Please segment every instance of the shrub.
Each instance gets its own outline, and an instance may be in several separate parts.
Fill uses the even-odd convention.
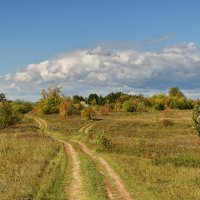
[[[52,97],[53,98],[49,98],[44,101],[42,101],[41,106],[42,113],[47,114],[55,114],[59,113],[60,100],[56,98]]]
[[[77,103],[73,106],[75,107],[77,111],[80,111],[84,109],[84,107],[81,103]]]
[[[165,107],[163,102],[159,101],[157,101],[153,104],[155,105],[153,106],[155,110],[164,110]]]
[[[111,140],[107,137],[106,136],[104,131],[103,130],[101,131],[97,134],[96,139],[97,143],[103,146],[104,149],[111,149],[113,145],[112,144]]]
[[[59,110],[59,115],[64,117],[69,116],[75,114],[80,114],[79,108],[78,106],[76,107],[73,103],[73,101],[69,98],[67,99],[63,102],[61,104]]]
[[[193,123],[198,135],[200,136],[200,105],[196,105],[193,112],[193,117],[192,120],[193,118]]]
[[[87,107],[81,111],[81,115],[85,117],[90,120],[92,120],[96,118],[96,113],[94,109],[89,106]]]
[[[128,112],[135,112],[136,111],[136,107],[132,101],[125,101],[122,105],[122,109]]]
[[[142,112],[147,111],[147,106],[146,108],[145,102],[139,102],[137,105],[137,110],[138,112]]]
[[[32,111],[33,107],[33,103],[21,100],[17,100],[13,102],[12,103],[12,104],[16,109],[19,113],[24,114],[28,113],[28,112]]]
[[[56,87],[52,87],[48,88],[48,91],[42,90],[42,98],[39,103],[38,106],[39,104],[40,112],[41,110],[43,114],[54,114],[59,113],[59,108],[61,103],[63,99],[63,96],[61,94],[60,88]]]
[[[1,102],[0,105],[0,129],[5,128],[21,120],[21,118],[19,114],[15,108],[10,104],[12,103],[5,102]]]

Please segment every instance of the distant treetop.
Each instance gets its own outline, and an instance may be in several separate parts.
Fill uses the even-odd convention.
[[[4,93],[0,93],[0,102],[4,102],[7,101],[6,97]]]

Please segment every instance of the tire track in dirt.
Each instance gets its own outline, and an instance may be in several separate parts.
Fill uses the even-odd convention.
[[[39,120],[44,124],[44,128],[47,129],[48,127],[47,123],[45,123],[47,122],[40,118],[37,119],[41,119]]]
[[[86,128],[84,132],[86,133],[84,134],[88,134],[91,129],[96,123],[93,123],[91,124]]]
[[[91,129],[96,123],[94,122],[95,123],[92,123],[92,122],[85,125],[78,130],[78,133],[83,133],[88,134],[88,133]]]
[[[120,194],[121,198],[127,200],[133,200],[130,194],[125,187],[121,179],[117,173],[112,169],[110,165],[106,162],[104,158],[95,156],[85,145],[78,141],[74,140],[73,141],[77,143],[78,143],[82,151],[89,156],[95,161],[99,163],[104,169],[106,173],[104,173],[104,175],[107,181],[109,180],[107,176],[110,176],[112,180],[113,180],[116,187],[118,191],[118,194]],[[111,189],[109,186],[109,183],[107,186],[107,183],[105,189],[107,192],[107,196],[108,194],[109,199],[114,199],[114,194],[112,194]]]
[[[111,167],[105,160],[104,158],[100,157],[99,158],[100,163],[104,166],[109,175],[114,181],[118,189],[118,190],[124,199],[129,200],[133,200],[130,194],[125,187],[120,177],[119,176]]]
[[[81,127],[78,131],[78,133],[80,133],[84,132],[84,130],[87,126],[91,125],[89,124],[91,123],[87,124]]]
[[[34,119],[39,125],[39,129],[43,128],[42,127],[42,124],[41,123],[38,119]]]
[[[82,192],[81,192],[83,187],[82,183],[82,179],[80,173],[81,173],[80,164],[80,160],[79,160],[76,152],[70,143],[66,142],[64,142],[65,149],[69,156],[71,157],[72,161],[73,168],[72,172],[73,174],[70,192],[69,197],[70,200],[84,200],[83,196],[84,196]]]
[[[123,183],[123,182],[119,176],[111,167],[105,160],[105,159],[101,157],[97,157],[93,154],[90,151],[85,145],[78,141],[74,140],[77,144],[78,143],[82,151],[92,158],[95,161],[99,163],[100,163],[101,167],[102,165],[106,171],[106,175],[105,173],[104,176],[110,176],[114,182],[118,191],[121,195],[122,199],[129,200],[133,200],[133,199],[130,194],[127,190]],[[107,177],[104,178],[106,178],[106,182],[105,189],[110,200],[115,199],[117,198],[114,198],[114,194],[110,191],[112,191]],[[87,124],[84,126],[78,131],[83,132],[87,135],[91,129],[96,123],[96,122]]]
[[[47,129],[48,127],[47,123],[42,119],[38,117],[33,117],[27,116],[27,117],[32,119],[36,121],[37,122],[39,126],[38,125],[39,129],[43,129],[41,128]]]
[[[72,140],[75,142],[79,144],[79,146],[83,153],[84,153],[90,157],[90,159],[91,157],[93,161],[98,162],[98,158],[89,151],[86,146],[85,146],[80,142],[76,140]],[[113,195],[110,188],[107,180],[106,179],[105,190],[109,199],[112,200],[114,199]],[[105,176],[105,175],[103,172],[104,176]]]
[[[70,143],[66,142],[62,140],[56,140],[64,144],[65,150],[69,157],[70,157],[72,164],[72,180],[70,188],[70,193],[69,191],[68,198],[70,200],[85,200],[82,188],[83,187],[82,182],[81,172],[80,161],[76,152]],[[43,128],[47,129],[48,127],[47,122],[40,118],[32,118],[39,124],[39,128],[45,127]]]
[[[116,187],[118,191],[118,194],[122,197],[119,199],[132,200],[133,200],[131,196],[127,190],[126,189],[121,179],[105,160],[104,158],[96,156],[83,144],[81,142],[74,140],[74,142],[78,143],[82,151],[89,156],[95,161],[99,163],[104,169],[106,173],[104,173],[104,175],[106,180],[105,189],[110,200],[111,199],[118,199],[118,197],[116,198],[111,189],[108,176],[113,180]],[[72,180],[70,189],[70,193],[68,196],[70,200],[85,200],[84,196],[82,188],[83,188],[81,173],[80,161],[76,152],[70,143],[66,142],[62,140],[57,140],[64,144],[66,152],[71,159],[72,163]],[[79,132],[83,132],[87,134],[90,130],[96,123],[89,123],[82,127],[79,131]],[[35,121],[39,124],[39,128],[43,128],[46,129],[48,128],[46,121],[40,118],[34,118]]]

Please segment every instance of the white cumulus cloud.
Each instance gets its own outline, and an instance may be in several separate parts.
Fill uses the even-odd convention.
[[[184,43],[170,46],[154,51],[139,51],[135,49],[106,49],[99,46],[93,49],[74,50],[74,51],[61,54],[53,59],[47,60],[37,64],[30,64],[23,70],[14,74],[7,74],[0,77],[0,89],[2,90],[13,98],[33,97],[38,98],[39,92],[42,88],[45,88],[52,84],[58,84],[62,86],[63,90],[67,95],[78,94],[87,95],[88,93],[95,92],[103,94],[113,91],[122,91],[136,93],[152,94],[153,91],[166,91],[166,89],[173,86],[177,86],[184,89],[188,93],[190,97],[194,96],[196,98],[200,97],[196,93],[198,89],[200,82],[199,78],[200,74],[200,53],[197,47],[194,43]],[[194,95],[192,95],[192,91],[194,91]]]

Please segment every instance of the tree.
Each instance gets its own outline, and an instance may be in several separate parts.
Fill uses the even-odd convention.
[[[81,111],[81,115],[85,117],[90,120],[92,120],[96,118],[96,113],[94,109],[89,106],[87,107]]]
[[[5,128],[17,122],[21,119],[19,114],[15,108],[11,103],[7,102],[1,102],[0,105],[0,129]]]
[[[77,107],[75,107],[71,98],[66,98],[60,105],[59,111],[59,115],[63,117],[69,116],[75,114],[80,114],[80,112]]]
[[[7,101],[6,97],[4,93],[0,93],[0,102],[4,102]]]
[[[76,103],[80,103],[81,101],[85,101],[84,97],[83,96],[75,95],[73,97],[73,102]]]
[[[97,103],[99,105],[104,105],[105,103],[105,102],[104,98],[100,95],[98,98]]]
[[[128,112],[136,112],[137,108],[136,110],[136,106],[133,101],[129,100],[127,101],[125,101],[122,105],[123,110],[127,111]]]
[[[48,88],[48,91],[47,91],[43,89],[41,93],[42,97],[42,98],[39,103],[40,108],[42,112],[42,113],[47,114],[52,114],[59,113],[59,108],[61,103],[63,99],[63,96],[61,95],[61,91],[59,87],[55,86],[56,87],[52,87]]]
[[[185,96],[184,95],[178,87],[173,87],[169,89],[169,96],[172,97],[181,97],[185,98]]]
[[[90,104],[94,104],[94,102],[96,102],[95,105],[98,101],[99,96],[96,94],[90,94],[88,98],[88,103]]]
[[[155,110],[164,110],[165,108],[165,104],[166,96],[163,94],[156,94],[158,95],[153,95],[155,96],[151,97],[151,104]]]
[[[27,101],[19,100],[20,99],[16,100],[11,103],[16,109],[19,113],[24,114],[25,114],[33,110],[33,103]]]
[[[158,100],[156,101],[155,102],[153,106],[155,110],[164,110],[165,109],[164,102],[160,100],[161,101]]]
[[[125,94],[121,92],[119,92],[113,93],[113,92],[109,94],[105,97],[105,101],[108,103],[114,103],[123,95]]]

